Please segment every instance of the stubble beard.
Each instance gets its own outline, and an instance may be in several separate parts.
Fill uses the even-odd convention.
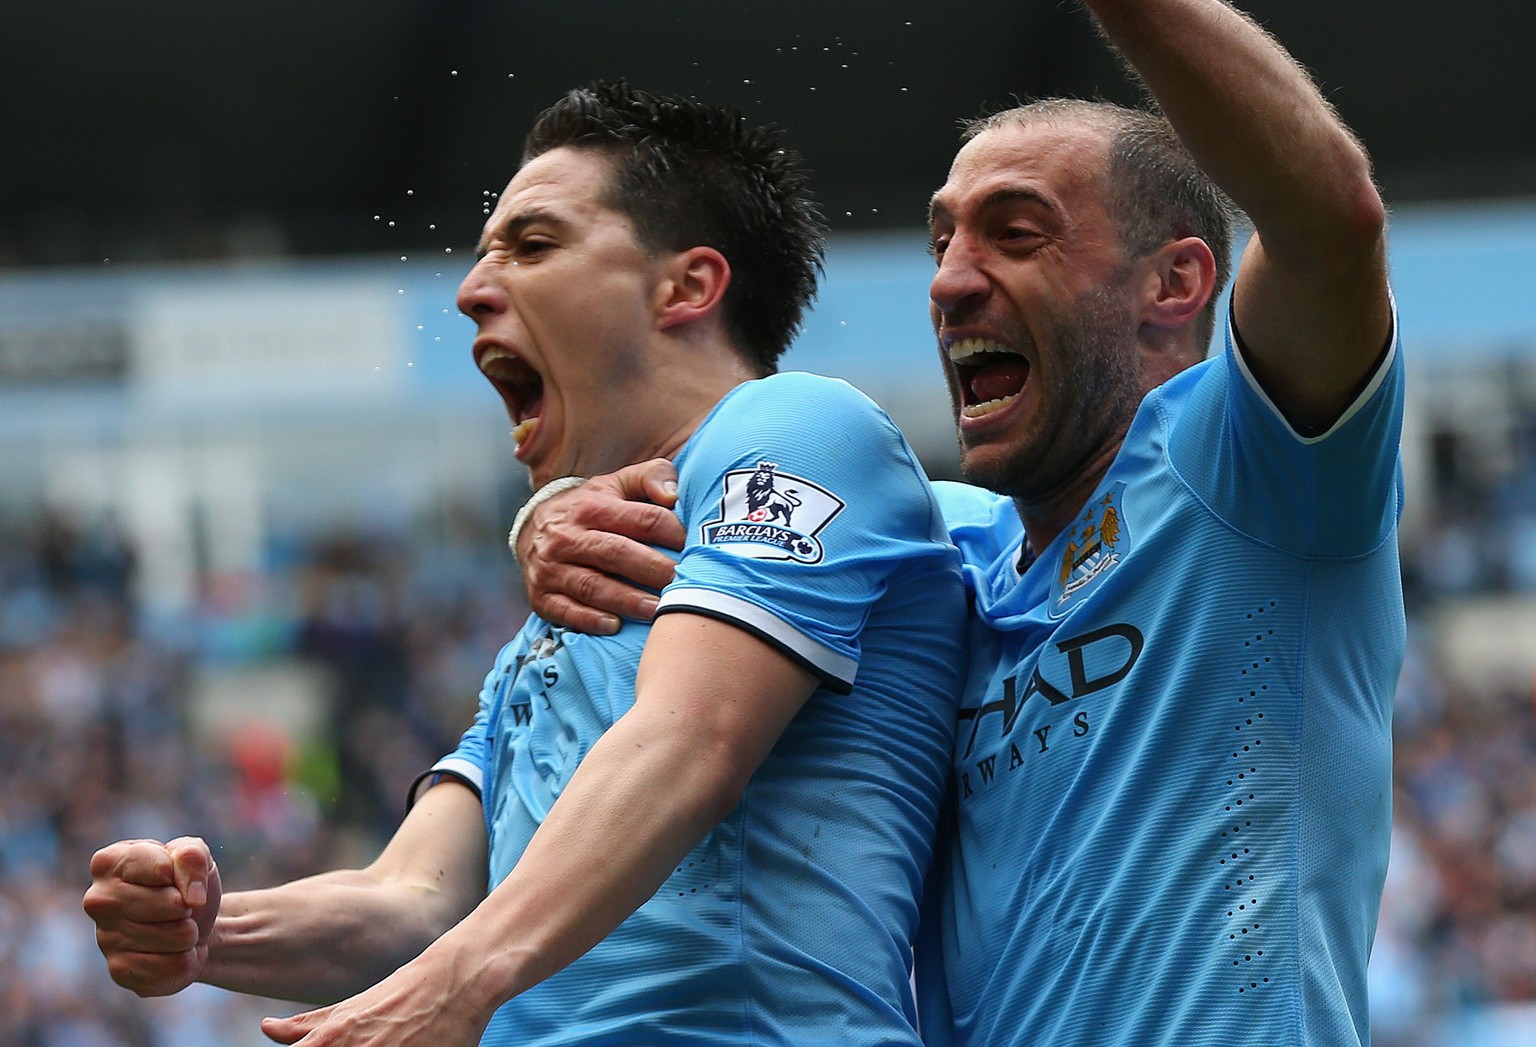
[[[1055,371],[1052,380],[1038,374],[1029,379],[1049,382],[1037,397],[1044,413],[1014,447],[999,455],[970,455],[961,442],[962,471],[967,481],[1011,498],[1022,507],[1051,502],[1083,483],[1085,470],[1107,467],[1143,398],[1136,347],[1136,332],[1127,322],[1124,289],[1113,285],[1089,292],[1071,303],[1064,320],[1055,325],[1056,356],[1066,367]]]

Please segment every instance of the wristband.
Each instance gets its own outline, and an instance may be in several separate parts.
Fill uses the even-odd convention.
[[[577,487],[585,482],[585,477],[567,476],[552,480],[543,486],[526,501],[516,514],[507,539],[508,546],[515,559],[517,541],[522,529],[537,506],[560,494]]]

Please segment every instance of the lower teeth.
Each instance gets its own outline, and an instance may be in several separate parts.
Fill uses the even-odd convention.
[[[967,418],[979,418],[991,413],[1005,406],[1013,401],[1017,396],[1009,396],[971,405],[963,406],[962,413]]]

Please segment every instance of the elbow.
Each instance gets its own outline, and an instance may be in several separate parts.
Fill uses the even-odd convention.
[[[1310,195],[1296,194],[1285,201],[1273,212],[1251,213],[1258,236],[1269,256],[1291,269],[1322,279],[1337,279],[1367,268],[1378,269],[1384,258],[1388,210],[1373,180],[1368,155],[1351,139],[1346,139],[1331,156],[1332,162],[1318,164],[1330,177],[1312,185]]]
[[[1387,209],[1374,179],[1369,158],[1360,144],[1351,138],[1338,164],[1338,194],[1336,207],[1329,223],[1330,235],[1336,240],[1340,254],[1346,256],[1376,255],[1384,243],[1387,220]]]
[[[1357,251],[1375,254],[1384,245],[1387,222],[1387,208],[1373,181],[1367,176],[1347,204],[1343,228]]]

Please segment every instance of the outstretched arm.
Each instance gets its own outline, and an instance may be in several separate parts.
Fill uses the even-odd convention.
[[[83,906],[97,925],[97,941],[115,981],[143,996],[168,995],[198,981],[261,996],[318,1002],[338,999],[372,984],[420,952],[484,897],[487,846],[479,799],[458,783],[444,783],[425,792],[375,863],[361,870],[337,870],[267,889],[222,894],[219,873],[206,842],[189,836],[164,844],[148,840],[118,842],[98,851],[91,863],[92,881]]]
[[[1385,208],[1373,182],[1368,156],[1302,68],[1265,30],[1221,0],[1082,0],[1109,39],[1139,75],[1197,161],[1250,217],[1256,231],[1243,256],[1234,293],[1237,326],[1256,377],[1289,420],[1302,432],[1321,431],[1334,421],[1353,398],[1385,347],[1391,325],[1384,240]]]
[[[734,625],[686,613],[673,613],[657,620],[640,661],[635,704],[588,752],[508,878],[468,917],[414,961],[369,991],[330,1008],[264,1023],[265,1032],[277,1042],[319,1047],[457,1047],[474,1043],[499,1004],[558,971],[591,948],[655,893],[680,860],[739,800],[749,779],[816,685],[816,678],[787,656]]]
[[[683,526],[671,509],[676,500],[676,472],[670,460],[657,459],[590,480],[537,506],[517,536],[515,549],[532,610],[545,620],[594,635],[611,635],[619,629],[619,617],[650,621],[658,601],[650,590],[659,590],[671,581],[676,563],[651,545],[681,550],[686,535]]]

